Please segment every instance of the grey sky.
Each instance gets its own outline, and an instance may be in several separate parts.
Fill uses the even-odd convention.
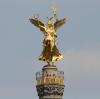
[[[46,17],[48,16],[52,16],[51,6],[52,2],[52,0],[10,0],[0,0],[0,99],[38,99],[35,87],[35,73],[41,69],[44,64],[45,63],[42,63],[37,60],[40,53],[42,49],[41,43],[43,34],[36,28],[30,24],[28,18],[33,16],[33,13],[38,12],[42,21],[46,22]],[[58,34],[58,46],[61,51],[64,55],[64,57],[65,57],[63,61],[57,63],[58,67],[65,71],[65,81],[66,87],[65,91],[64,98],[73,99],[100,99],[100,43],[100,0],[56,0],[57,4],[57,12],[58,18],[68,17],[68,22],[63,27],[59,29]]]

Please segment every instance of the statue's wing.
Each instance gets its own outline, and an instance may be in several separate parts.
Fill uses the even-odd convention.
[[[45,26],[41,21],[37,19],[31,19],[33,18],[29,19],[32,24],[35,24],[33,25],[39,28],[41,28],[39,29],[43,32],[45,32],[45,29],[43,27]]]
[[[58,20],[54,23],[54,26],[55,30],[56,30],[64,24],[65,24],[66,20],[66,18],[62,18],[64,19]]]

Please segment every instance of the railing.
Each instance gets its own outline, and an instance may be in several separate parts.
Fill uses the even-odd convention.
[[[43,73],[42,71],[41,71],[37,72],[36,73],[36,80],[40,79],[41,77],[42,79]]]
[[[36,73],[36,79],[38,79],[42,77],[43,77],[43,73],[44,72],[40,71]],[[64,72],[62,71],[57,71],[57,75],[55,76],[64,77]],[[48,76],[49,76],[49,75],[48,74]],[[52,76],[52,75],[51,74],[51,76]]]
[[[58,84],[63,85],[64,83],[64,72],[62,71],[57,71],[57,74],[56,75],[52,75],[48,76],[50,75],[46,76],[48,75],[43,75],[43,72],[41,71],[37,72],[36,75],[37,85],[46,84]]]

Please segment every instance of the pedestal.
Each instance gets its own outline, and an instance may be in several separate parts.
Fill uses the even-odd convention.
[[[39,98],[40,99],[62,99],[65,85],[64,84],[64,72],[62,71],[58,71],[57,67],[53,65],[47,65],[43,67],[42,70],[42,71],[36,73],[37,86],[36,84],[37,91]]]

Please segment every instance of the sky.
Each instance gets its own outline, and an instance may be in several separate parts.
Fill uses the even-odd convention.
[[[36,85],[35,74],[36,72],[41,70],[42,66],[46,64],[39,61],[38,62],[38,57],[42,50],[42,45],[43,33],[42,33],[28,21],[31,16],[32,18],[34,13],[38,13],[40,17],[40,18],[44,23],[47,22],[46,16],[51,17],[52,15],[51,7],[52,3],[53,0],[0,0],[0,99],[38,99],[38,98],[35,86]],[[59,29],[57,33],[58,37],[58,47],[61,53],[63,54],[64,58],[63,60],[56,63],[54,64],[60,69],[58,70],[63,70],[65,74],[65,85],[66,85],[64,93],[64,98],[71,99],[100,99],[100,0],[56,0],[57,12],[57,17],[60,19],[66,17],[67,17],[67,21],[66,23],[63,27]]]

